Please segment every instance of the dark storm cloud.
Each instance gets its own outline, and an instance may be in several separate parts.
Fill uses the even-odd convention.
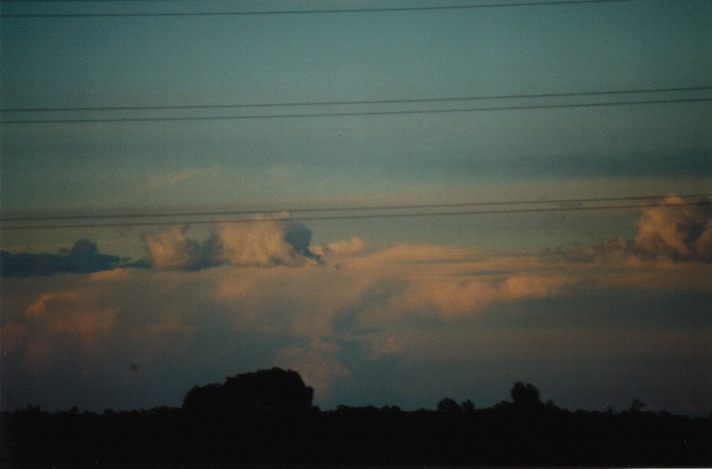
[[[57,273],[89,273],[112,269],[125,263],[127,261],[117,256],[100,253],[96,244],[86,239],[81,239],[75,243],[71,249],[56,254],[44,253],[34,253],[24,252],[15,254],[7,251],[0,252],[0,272],[3,277],[18,276],[49,275]]]

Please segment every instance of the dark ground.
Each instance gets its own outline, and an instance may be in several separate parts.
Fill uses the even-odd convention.
[[[295,372],[274,369],[228,378],[225,383],[194,387],[186,396],[183,407],[119,412],[108,410],[101,414],[73,410],[49,413],[35,406],[1,414],[2,446],[0,460],[2,467],[75,467],[79,466],[122,467],[218,467],[253,466],[276,467],[353,466],[364,467],[485,466],[712,467],[712,417],[698,418],[643,411],[644,405],[637,400],[624,412],[568,411],[540,401],[537,388],[517,382],[512,390],[512,399],[486,409],[476,409],[470,401],[460,404],[444,398],[435,410],[403,411],[396,407],[341,407],[327,412],[311,406],[312,392]]]

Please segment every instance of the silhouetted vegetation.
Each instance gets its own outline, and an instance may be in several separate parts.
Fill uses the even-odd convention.
[[[223,385],[213,384],[205,386],[196,386],[189,391],[185,397],[183,404],[183,410],[195,414],[204,414],[208,413],[229,415],[246,411],[303,411],[312,409],[313,389],[306,386],[298,373],[294,371],[285,371],[279,368],[274,368],[270,370],[261,370],[253,373],[239,374],[233,377],[228,377]]]
[[[51,414],[35,406],[2,414],[2,466],[23,465],[59,467],[122,465],[157,465],[198,467],[208,465],[323,466],[346,465],[395,466],[451,465],[456,466],[529,465],[546,466],[709,466],[712,462],[712,418],[697,418],[647,411],[638,399],[625,412],[568,411],[540,401],[539,390],[531,384],[514,383],[510,401],[504,401],[491,408],[479,409],[469,400],[459,404],[448,397],[439,402],[435,410],[403,411],[394,405],[381,408],[338,406],[336,410],[324,411],[312,406],[312,391],[296,372],[274,368],[227,378],[224,383],[193,387],[186,395],[182,408],[161,407],[147,410],[97,413],[81,412],[76,408]]]

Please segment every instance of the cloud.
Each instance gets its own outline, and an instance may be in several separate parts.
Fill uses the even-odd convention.
[[[193,180],[202,176],[203,176],[203,171],[195,169],[182,169],[184,170],[176,171],[171,173],[153,177],[152,179],[145,184],[144,189],[145,192],[155,192],[155,191],[180,184],[186,181]]]
[[[112,308],[95,308],[93,304],[86,302],[81,293],[75,290],[69,290],[43,294],[36,302],[29,306],[26,312],[26,316],[29,320],[40,323],[45,327],[50,335],[74,335],[85,345],[92,345],[103,335],[109,332],[115,323],[117,316],[116,310]]]
[[[387,303],[388,307],[383,311],[384,317],[397,317],[417,312],[436,315],[446,319],[475,316],[491,304],[498,302],[521,301],[534,298],[542,298],[558,294],[568,286],[580,282],[579,274],[563,275],[540,270],[527,273],[532,261],[525,256],[518,258],[497,258],[483,257],[477,253],[454,247],[449,252],[441,246],[433,246],[430,250],[425,246],[413,247],[410,255],[406,246],[395,247],[396,253],[390,253],[401,260],[401,273],[392,275],[391,280],[400,279],[401,289],[393,289],[395,293]],[[412,259],[403,265],[405,258]]]
[[[224,264],[243,267],[268,267],[282,265],[294,267],[309,263],[318,263],[320,258],[316,250],[310,249],[311,231],[302,223],[286,219],[268,219],[258,217],[243,223],[216,227],[207,240],[201,242],[188,236],[189,227],[185,225],[145,234],[143,240],[151,267],[160,270],[196,270]],[[91,273],[111,270],[118,267],[147,267],[146,261],[132,263],[117,256],[101,253],[95,243],[82,238],[68,250],[63,250],[56,254],[0,251],[0,273],[2,277],[21,276],[52,275],[58,273]]]
[[[117,268],[84,275],[3,279],[2,347],[5,354],[3,382],[13,397],[9,405],[39,402],[39,397],[52,401],[61,389],[65,408],[91,401],[102,407],[178,404],[191,385],[220,381],[224,376],[274,365],[297,370],[315,390],[318,403],[348,403],[354,389],[379,386],[356,382],[370,369],[397,395],[409,394],[411,385],[392,381],[388,372],[410,373],[430,388],[442,390],[426,378],[433,368],[459,370],[456,379],[489,379],[498,372],[510,379],[537,379],[511,372],[535,373],[521,363],[547,363],[540,373],[565,373],[559,365],[575,368],[580,360],[605,378],[610,363],[633,363],[633,354],[651,370],[650,379],[661,379],[652,372],[662,353],[695,363],[711,358],[707,339],[712,333],[703,306],[711,294],[708,283],[712,262],[680,262],[679,240],[686,239],[688,258],[699,258],[708,235],[698,211],[706,208],[694,206],[689,214],[658,212],[641,216],[640,233],[655,233],[665,242],[612,241],[587,262],[530,255],[502,255],[479,249],[428,244],[376,247],[357,237],[320,247],[311,247],[311,233],[304,225],[285,218],[219,226],[203,243],[189,237],[186,227],[174,228],[144,236],[154,269]],[[81,370],[81,385],[66,386],[75,370]],[[96,383],[112,383],[99,393]],[[395,362],[407,368],[394,370]],[[142,372],[131,372],[132,363]],[[687,238],[679,233],[698,233]]]
[[[160,270],[188,270],[197,268],[203,265],[204,261],[201,249],[197,241],[190,239],[186,236],[187,226],[175,227],[162,231],[145,235],[143,239],[148,252],[150,261],[154,267]]]
[[[14,368],[69,374],[80,368],[87,376],[109,376],[115,374],[117,369],[124,370],[124,362],[141,363],[174,357],[184,352],[191,342],[196,328],[189,322],[212,308],[191,288],[186,288],[186,279],[193,289],[200,286],[200,280],[175,277],[174,273],[135,269],[118,269],[84,276],[61,276],[56,280],[43,277],[32,279],[8,279],[21,285],[32,280],[32,288],[10,303],[3,303],[2,349],[12,360]]]
[[[0,273],[2,277],[43,275],[52,275],[58,273],[88,273],[109,270],[126,263],[126,259],[111,255],[100,253],[96,244],[86,239],[80,239],[68,250],[61,251],[57,254],[24,252],[15,254],[5,251],[0,251]]]
[[[688,206],[679,206],[686,201],[677,196],[671,195],[666,198],[660,206],[644,208],[638,223],[638,232],[633,243],[633,248],[643,254],[654,257],[669,257],[676,260],[689,261],[712,262],[712,201],[705,199],[700,199],[696,205]]]
[[[433,159],[429,156],[422,158],[419,165],[410,165],[404,168],[411,171],[426,168],[438,171],[463,172],[470,174],[490,174],[494,172],[517,177],[536,179],[555,178],[559,180],[575,178],[587,179],[596,177],[605,178],[621,177],[628,181],[634,178],[664,176],[662,177],[709,175],[712,171],[712,151],[706,149],[686,150],[675,152],[663,151],[639,151],[623,155],[614,151],[601,151],[601,143],[595,140],[595,146],[584,152],[596,156],[587,158],[572,158],[568,155],[582,153],[581,141],[577,141],[577,147],[561,153],[543,152],[529,160],[521,161],[520,152],[503,152],[496,158],[485,158],[472,153],[459,154],[455,152],[444,162],[443,158]]]
[[[355,236],[350,239],[334,242],[325,247],[318,247],[318,253],[322,255],[327,254],[351,254],[364,253],[371,248],[363,239],[357,236]]]
[[[304,345],[291,345],[280,350],[276,356],[276,360],[292,369],[298,370],[306,383],[319,391],[322,397],[331,393],[334,380],[340,377],[350,376],[350,370],[336,357],[339,350],[338,346],[323,339],[315,339]]]
[[[107,271],[101,271],[93,273],[89,275],[89,279],[93,281],[107,281],[119,279],[125,279],[129,277],[129,271],[125,269],[118,268],[113,270]]]
[[[258,219],[253,222],[237,225],[225,225],[216,230],[208,241],[208,250],[216,263],[248,267],[267,267],[281,265],[296,267],[317,259],[316,255],[309,250],[311,232],[306,226],[298,222],[287,220],[270,220]]]
[[[311,232],[303,223],[281,219],[265,219],[260,217],[240,224],[224,225],[215,229],[206,241],[202,243],[187,237],[187,226],[172,228],[143,236],[152,266],[160,270],[191,270],[220,265],[229,265],[243,267],[270,267],[280,265],[294,267],[309,263],[318,262],[319,256],[310,250]]]
[[[712,263],[712,201],[704,197],[692,205],[684,205],[688,202],[676,195],[669,195],[658,205],[643,208],[637,223],[637,235],[632,239],[609,239],[590,246],[553,250],[544,253],[549,256],[564,258],[572,262],[596,262],[600,263],[637,265],[652,261],[691,262]]]
[[[197,374],[215,361],[224,360],[222,374],[245,370],[255,349],[264,348],[262,366],[278,365],[299,370],[322,399],[334,390],[336,383],[349,378],[356,355],[371,363],[412,350],[413,345],[402,335],[423,317],[451,322],[476,317],[489,304],[555,295],[567,285],[554,275],[521,274],[520,269],[533,269],[531,259],[486,257],[478,250],[421,245],[364,250],[361,240],[336,244],[344,248],[327,251],[319,265],[306,255],[308,234],[298,226],[290,244],[286,241],[289,222],[259,224],[260,231],[222,231],[215,243],[252,243],[256,252],[242,253],[229,261],[234,264],[187,271],[188,266],[197,265],[200,251],[181,228],[144,238],[153,248],[154,263],[167,269],[119,269],[82,276],[33,279],[32,289],[16,289],[26,296],[14,299],[2,325],[3,344],[8,360],[28,369],[13,372],[20,378],[36,366],[62,374],[79,367],[99,381],[107,374],[119,380],[132,363],[140,365],[142,374],[159,373],[165,376],[193,376],[191,385],[201,383]],[[240,345],[259,339],[260,347]],[[235,350],[219,360],[222,350]],[[264,269],[281,261],[281,268]],[[265,235],[264,245],[253,239]],[[118,386],[131,388],[131,381]]]
[[[23,317],[19,320],[11,320],[4,324],[2,331],[3,348],[5,352],[14,353],[20,350],[24,356],[22,362],[33,369],[46,369],[48,360],[57,354],[58,350],[64,347],[79,348],[85,351],[96,349],[100,344],[101,339],[108,336],[116,324],[118,313],[114,307],[100,304],[95,297],[78,289],[68,289],[43,294],[27,307]]]

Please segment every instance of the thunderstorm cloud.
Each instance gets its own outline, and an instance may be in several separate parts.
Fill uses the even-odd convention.
[[[259,218],[246,222],[220,226],[215,229],[206,241],[201,243],[187,236],[187,227],[176,227],[144,236],[144,240],[152,266],[160,270],[191,270],[220,265],[229,265],[243,267],[268,267],[282,265],[294,267],[318,260],[318,256],[310,250],[311,231],[301,223],[292,220]]]
[[[655,257],[666,256],[678,260],[689,261],[712,262],[712,202],[707,199],[700,200],[697,204],[689,206],[683,206],[684,200],[677,196],[671,195],[659,206],[644,208],[638,223],[638,233],[633,243],[633,247],[643,254]]]
[[[661,203],[642,208],[637,224],[637,233],[633,239],[611,239],[589,246],[560,250],[555,253],[574,261],[590,262],[595,261],[611,262],[615,260],[622,262],[638,262],[667,260],[673,262],[695,262],[708,263],[712,262],[712,201],[704,197],[691,205],[677,195],[669,195]]]
[[[614,244],[594,262],[575,262],[531,254],[503,255],[470,248],[426,244],[372,245],[358,237],[324,246],[310,246],[311,232],[302,224],[282,219],[217,227],[203,243],[189,238],[184,227],[144,236],[153,268],[124,268],[29,278],[17,276],[3,280],[3,408],[37,403],[62,408],[82,403],[89,408],[131,408],[180,403],[184,392],[195,384],[217,381],[237,372],[274,366],[298,369],[322,406],[336,403],[333,396],[351,396],[349,403],[424,405],[422,398],[436,400],[450,393],[444,384],[460,380],[464,389],[474,383],[501,383],[505,390],[514,379],[529,379],[544,387],[560,381],[557,374],[567,370],[583,386],[604,386],[600,396],[574,399],[576,406],[604,408],[616,396],[630,396],[645,388],[647,403],[675,401],[676,410],[700,412],[712,406],[707,385],[696,377],[712,371],[712,327],[707,310],[710,300],[708,242],[709,212],[706,204],[672,208],[673,197],[662,206],[643,209],[636,238]],[[376,383],[390,402],[375,402],[363,383]],[[399,386],[426,375],[431,377],[427,384]],[[660,355],[660,344],[665,344],[665,360]],[[530,363],[547,364],[532,370]]]

